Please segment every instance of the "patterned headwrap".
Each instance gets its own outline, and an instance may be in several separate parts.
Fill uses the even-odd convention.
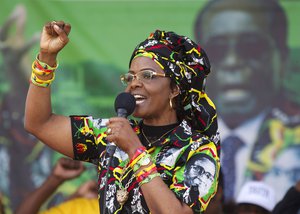
[[[149,37],[138,45],[135,49],[130,60],[130,65],[134,58],[141,56],[149,57],[159,65],[168,77],[179,86],[181,99],[180,102],[183,106],[184,115],[184,119],[188,121],[191,125],[193,130],[200,132],[210,137],[215,138],[214,141],[218,141],[217,128],[217,118],[215,105],[210,99],[205,92],[205,80],[210,71],[210,64],[206,54],[202,48],[187,37],[178,35],[173,32],[168,32],[157,30],[153,33],[151,33]]]

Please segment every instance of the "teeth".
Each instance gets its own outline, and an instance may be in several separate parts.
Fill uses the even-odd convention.
[[[136,94],[133,95],[136,101],[137,106],[138,105],[142,103],[146,100],[146,97],[142,95]]]
[[[134,95],[134,98],[137,99],[144,99],[145,97],[141,95]]]
[[[136,103],[138,105],[144,102],[144,100],[137,100]]]

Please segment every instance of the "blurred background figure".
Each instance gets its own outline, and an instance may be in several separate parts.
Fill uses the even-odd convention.
[[[236,214],[271,214],[273,209],[275,206],[276,202],[274,189],[268,185],[262,182],[256,181],[251,181],[246,183],[245,183],[238,195],[236,201],[237,205],[236,209]]]
[[[300,106],[296,95],[293,91],[291,85],[286,84],[286,77],[290,75],[295,77],[289,69],[290,57],[287,42],[287,32],[288,28],[286,14],[278,1],[268,0],[264,1],[258,0],[243,0],[239,1],[231,0],[212,0],[201,9],[196,18],[194,29],[196,39],[205,49],[211,58],[212,74],[208,79],[207,90],[215,101],[220,118],[218,122],[222,141],[221,158],[224,176],[224,195],[227,202],[234,200],[242,185],[248,180],[262,180],[272,168],[274,161],[278,154],[292,145],[300,143],[300,138],[297,134],[300,129]],[[276,188],[276,194],[283,195],[291,183],[283,188]],[[294,69],[293,73],[300,73]]]
[[[299,181],[287,191],[282,200],[278,203],[276,205],[272,213],[273,214],[300,214],[300,179]]]
[[[49,150],[40,148],[36,146],[37,140],[25,131],[23,123],[24,115],[23,109],[25,102],[26,90],[28,86],[28,78],[30,63],[26,64],[26,57],[31,47],[38,41],[39,35],[34,33],[27,42],[24,35],[27,13],[23,5],[16,5],[12,12],[4,21],[0,23],[0,55],[1,53],[0,63],[1,75],[0,100],[0,189],[6,200],[5,208],[9,209],[19,203],[28,191],[34,189],[34,180],[40,180],[50,167]],[[1,81],[2,77],[5,80]]]
[[[88,181],[78,188],[76,192],[66,199],[66,201],[56,206],[44,211],[40,212],[39,211],[43,205],[57,189],[61,185],[65,182],[69,180],[73,179],[79,176],[84,172],[85,168],[81,162],[66,158],[63,157],[58,160],[50,175],[47,178],[41,186],[26,196],[26,197],[17,209],[16,214],[34,214],[39,213],[43,214],[52,213],[52,214],[57,213],[92,213],[99,213],[99,208],[97,196],[97,185],[95,181]]]
[[[0,214],[5,214],[5,211],[3,201],[3,197],[0,191]]]

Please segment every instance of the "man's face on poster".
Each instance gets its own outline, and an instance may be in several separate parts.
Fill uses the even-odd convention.
[[[188,167],[187,168],[185,174],[185,180],[189,187],[190,186],[197,186],[201,195],[203,195],[207,193],[213,183],[216,170],[215,164],[209,159],[203,156],[198,160],[197,160]]]
[[[234,10],[230,11],[223,10],[212,14],[206,14],[201,33],[203,39],[200,43],[206,51],[211,62],[212,67],[212,71],[208,78],[207,91],[212,97],[218,108],[219,113],[224,119],[241,118],[246,119],[256,114],[269,105],[275,93],[281,68],[279,51],[272,37],[270,36],[269,27],[261,11],[256,14],[251,12]]]

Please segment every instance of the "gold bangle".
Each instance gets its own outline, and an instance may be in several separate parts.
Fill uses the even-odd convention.
[[[32,72],[31,77],[31,79],[40,84],[51,84],[55,78],[55,73],[53,73],[53,77],[51,79],[47,80],[42,80],[38,78],[36,74],[33,73],[35,72]]]
[[[36,59],[39,64],[45,69],[49,70],[53,70],[57,69],[58,65],[58,61],[54,67],[51,66],[46,63],[42,62],[38,59],[39,54],[37,54]]]
[[[41,70],[35,66],[35,60],[32,64],[32,69],[33,73],[34,73],[41,76],[46,76],[54,72],[56,70],[51,70],[45,71],[47,70]]]

